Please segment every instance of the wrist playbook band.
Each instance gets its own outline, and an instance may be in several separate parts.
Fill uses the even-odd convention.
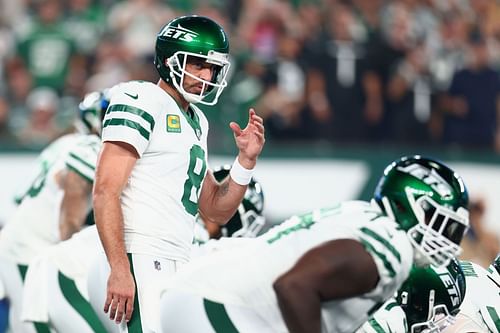
[[[230,170],[230,175],[234,182],[235,182],[240,185],[247,185],[250,183],[253,173],[254,169],[247,169],[242,166],[239,162],[237,156]]]

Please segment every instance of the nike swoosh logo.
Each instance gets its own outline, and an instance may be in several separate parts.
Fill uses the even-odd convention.
[[[138,94],[137,93],[134,95],[130,94],[125,92],[124,94],[132,98],[133,99],[137,99],[138,98]]]

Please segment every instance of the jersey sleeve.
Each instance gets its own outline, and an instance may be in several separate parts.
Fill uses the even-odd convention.
[[[101,144],[99,138],[92,135],[93,136],[88,136],[77,142],[72,149],[70,149],[66,158],[66,166],[71,170],[75,172],[90,183],[93,183],[95,176],[96,163]]]
[[[407,327],[406,317],[403,310],[397,303],[395,299],[391,298],[378,309],[373,315],[356,333],[404,333],[409,331]]]
[[[134,147],[139,156],[142,156],[149,144],[155,125],[155,117],[154,94],[148,93],[148,84],[132,81],[120,85],[115,87],[103,122],[102,141],[117,141],[126,143]]]

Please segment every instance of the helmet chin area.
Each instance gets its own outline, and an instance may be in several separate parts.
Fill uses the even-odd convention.
[[[179,51],[167,60],[167,64],[170,70],[170,77],[174,86],[189,103],[198,103],[206,105],[215,105],[217,102],[220,95],[227,84],[226,78],[230,64],[227,55],[212,51],[206,56],[205,55]],[[203,58],[207,63],[214,64],[220,67],[211,82],[200,78],[190,73],[186,69],[186,67],[188,56]],[[193,93],[189,92],[184,89],[184,83],[186,76],[198,82],[202,85],[201,91],[198,93]]]
[[[418,223],[407,231],[412,243],[417,251],[421,256],[426,257],[429,263],[438,267],[446,266],[452,258],[458,256],[461,252],[461,248],[459,245],[469,225],[468,218],[468,212],[463,208],[459,208],[456,212],[437,203],[428,196],[422,196],[416,200],[408,193],[409,201],[417,219]],[[423,262],[422,257],[419,261]]]

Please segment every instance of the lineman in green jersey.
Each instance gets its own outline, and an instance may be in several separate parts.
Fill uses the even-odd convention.
[[[105,252],[98,264],[104,278],[94,286],[102,296],[95,301],[98,311],[105,311],[112,320],[118,323],[123,332],[157,332],[159,324],[160,284],[189,259],[196,214],[213,223],[224,224],[232,217],[240,204],[265,141],[263,122],[250,108],[248,124],[243,130],[234,122],[230,123],[239,153],[231,169],[230,176],[219,184],[207,166],[207,145],[208,123],[204,113],[193,104],[214,105],[225,86],[229,63],[229,43],[226,33],[217,23],[208,18],[193,15],[176,18],[163,27],[157,36],[155,64],[160,76],[159,83],[133,81],[121,84],[113,95],[103,123],[103,145],[97,165],[93,199],[96,224]]]
[[[413,267],[408,278],[398,292],[396,297],[388,300],[356,333],[398,333],[439,332],[456,321],[454,317],[458,312],[466,293],[465,277],[458,261],[454,258],[447,267],[436,268],[432,266],[424,267]]]
[[[457,319],[456,323],[443,332],[450,333],[491,332],[496,333],[500,332],[500,278],[499,271],[500,257],[497,257],[493,263],[486,269],[474,263],[467,261],[461,261],[461,265],[465,274],[467,287],[467,292],[459,313]]]
[[[466,189],[460,177],[445,165],[433,159],[414,156],[403,158],[390,164],[381,178],[372,202],[350,201],[292,218],[243,246],[210,253],[187,265],[166,284],[160,303],[162,332],[332,332],[336,333],[353,332],[360,327],[377,308],[397,291],[408,276],[413,263],[421,267],[433,262],[438,267],[444,266],[461,250],[458,245],[468,225],[467,205],[468,201]]]
[[[0,241],[0,278],[5,286],[5,292],[10,304],[10,319],[9,324],[13,332],[33,332],[48,329],[43,324],[21,323],[20,318],[22,306],[22,289],[28,265],[34,257],[52,245],[67,239],[82,228],[91,209],[90,202],[96,162],[101,143],[94,128],[89,128],[86,133],[68,134],[58,139],[43,150],[37,162],[37,172],[25,194],[18,199],[19,205],[11,218],[2,230]]]

